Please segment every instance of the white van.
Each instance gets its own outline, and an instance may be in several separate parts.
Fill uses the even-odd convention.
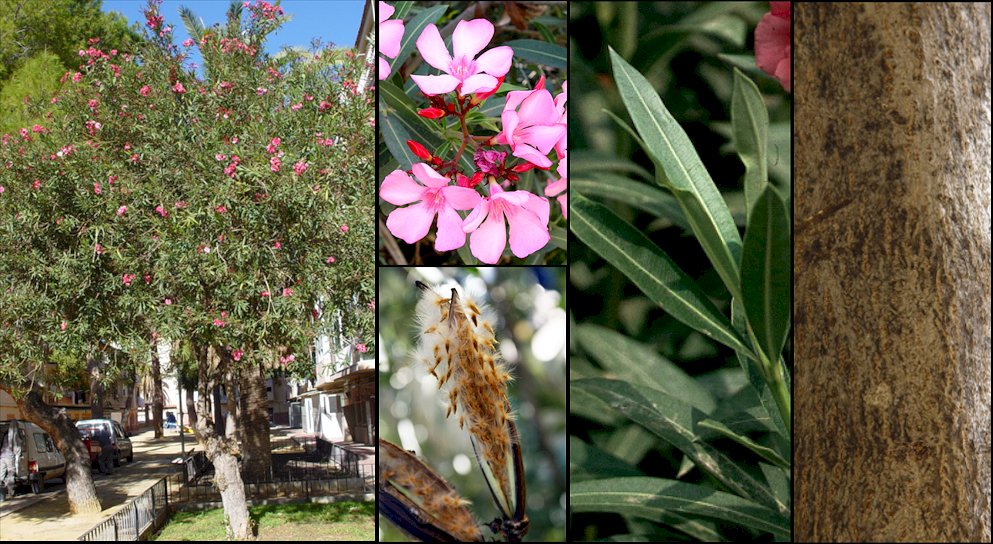
[[[0,501],[6,496],[12,496],[18,484],[30,485],[34,493],[40,493],[46,480],[64,477],[66,464],[64,457],[56,447],[50,435],[33,423],[22,420],[0,421]]]

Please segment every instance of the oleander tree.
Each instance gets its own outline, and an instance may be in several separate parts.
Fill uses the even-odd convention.
[[[17,303],[3,308],[4,327],[40,362],[53,347],[78,351],[105,341],[151,348],[149,332],[190,342],[198,373],[197,439],[214,463],[230,530],[237,539],[250,538],[251,529],[237,462],[238,443],[216,432],[206,403],[215,384],[234,386],[242,375],[267,366],[307,372],[310,341],[331,327],[326,315],[344,309],[346,336],[367,349],[373,344],[371,325],[373,291],[371,193],[363,188],[372,176],[372,95],[355,87],[366,61],[352,50],[328,47],[278,62],[264,52],[265,38],[286,19],[279,7],[262,1],[232,4],[226,25],[204,28],[198,39],[173,44],[171,29],[153,1],[146,9],[146,45],[132,56],[93,47],[83,52],[87,66],[66,76],[48,123],[3,137],[0,206],[4,247],[25,248],[0,258],[6,290]],[[4,354],[0,371],[10,377],[24,369],[23,355]],[[191,48],[197,46],[210,70],[203,78],[186,62]]]

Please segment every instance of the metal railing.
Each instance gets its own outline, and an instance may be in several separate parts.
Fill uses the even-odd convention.
[[[78,540],[91,541],[137,541],[150,531],[158,529],[166,519],[169,509],[169,501],[166,482],[167,478],[163,477],[157,481],[139,496],[129,501],[117,512],[82,535]]]

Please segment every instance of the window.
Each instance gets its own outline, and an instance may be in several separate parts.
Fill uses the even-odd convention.
[[[46,436],[42,433],[32,433],[35,443],[37,452],[49,452],[47,441],[46,443]]]

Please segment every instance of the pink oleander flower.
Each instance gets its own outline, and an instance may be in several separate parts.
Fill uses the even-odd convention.
[[[470,237],[470,249],[473,255],[481,261],[488,264],[495,264],[500,258],[507,244],[507,222],[510,226],[510,245],[512,253],[519,258],[524,258],[545,246],[550,239],[548,224],[550,206],[547,200],[529,192],[520,190],[505,192],[495,183],[490,183],[490,197],[482,198],[463,223],[462,230],[466,233],[472,233]]]
[[[213,321],[213,325],[217,327],[224,327],[226,323],[224,320],[217,318],[216,317]]]
[[[64,332],[67,328],[67,322],[64,320],[63,320],[60,325],[60,329]]]
[[[300,110],[301,108],[302,110],[303,104],[301,103],[297,103],[290,106],[291,111],[295,112]]]
[[[567,192],[567,157],[562,157],[556,170],[561,178],[548,184],[544,191],[545,196],[553,197],[557,195],[557,201],[559,202],[562,213],[564,217],[568,218]]]
[[[763,16],[755,29],[755,41],[756,63],[759,68],[779,80],[787,92],[791,92],[791,9],[790,2],[770,2],[771,11]]]
[[[282,296],[284,297],[288,297],[292,296],[293,292],[292,288],[283,288],[282,292]]]
[[[182,45],[185,47],[189,47],[193,45],[194,44],[194,40],[190,38],[188,38],[182,42]]]
[[[513,91],[508,93],[505,107],[501,116],[503,130],[496,138],[497,143],[511,146],[514,156],[525,160],[541,168],[549,168],[553,162],[546,155],[566,136],[567,126],[561,122],[562,114],[549,92],[543,88],[530,91]]]
[[[244,350],[237,349],[232,352],[232,358],[236,361],[240,361],[244,354]]]
[[[357,343],[355,347],[356,351],[360,353],[366,353],[368,350],[367,346],[363,343]]]
[[[125,206],[120,206],[117,211],[117,215],[119,216],[123,216],[127,211],[127,207]]]
[[[281,139],[278,137],[274,137],[268,145],[266,149],[268,153],[273,154],[271,153],[276,153],[277,149],[281,142]]]
[[[281,167],[281,160],[278,156],[274,156],[270,158],[270,168],[272,172],[279,172]]]
[[[181,82],[177,82],[172,88],[172,92],[179,94],[184,94],[186,91],[184,87]]]
[[[256,91],[257,95],[261,96],[266,94],[268,93],[268,89],[264,87],[258,87]]]
[[[165,298],[163,302],[164,302],[164,305],[172,305],[173,300],[169,298]]]
[[[469,210],[478,204],[481,197],[475,190],[463,187],[450,186],[450,180],[440,174],[425,163],[417,163],[412,166],[413,174],[423,185],[416,182],[402,170],[395,170],[386,177],[380,189],[380,198],[396,206],[411,205],[393,210],[387,218],[387,227],[392,234],[411,245],[426,236],[437,214],[438,228],[435,246],[436,251],[449,251],[465,245],[465,233],[461,230],[462,219],[455,210]]]
[[[305,171],[309,168],[309,164],[302,160],[294,164],[293,169],[294,173],[298,176],[303,175]]]
[[[281,249],[282,246],[280,241],[278,240],[276,240],[273,245],[273,248],[276,249]]]
[[[346,224],[344,224],[339,227],[339,228],[341,232],[346,233],[349,231],[349,226]]]
[[[560,115],[560,122],[563,126],[567,126],[568,115],[565,108],[568,95],[567,88],[567,81],[562,83],[562,92],[555,96],[554,102],[555,104],[556,110]],[[567,150],[567,144],[568,130],[566,130],[561,139],[556,143],[555,148],[559,157],[565,157]]]
[[[475,152],[473,158],[474,162],[481,172],[488,175],[499,175],[499,169],[503,164],[507,153],[493,150],[485,150],[481,148]]]
[[[381,1],[379,3],[378,27],[379,33],[379,52],[383,55],[378,58],[378,79],[381,80],[387,79],[390,75],[390,66],[383,56],[394,58],[399,54],[402,39],[404,32],[404,25],[403,21],[399,20],[388,21],[396,9]]]
[[[468,21],[459,21],[452,35],[452,46],[454,55],[450,55],[437,27],[433,24],[428,25],[418,38],[416,44],[418,50],[427,63],[446,74],[425,76],[417,75],[411,76],[423,93],[429,96],[443,94],[458,89],[460,95],[491,91],[499,85],[499,78],[506,75],[511,65],[513,54],[512,48],[505,46],[496,47],[475,58],[490,41],[494,33],[494,25],[485,19],[476,19]]]
[[[161,217],[166,218],[169,216],[168,211],[162,205],[158,205],[155,209],[155,210]]]
[[[281,364],[284,366],[295,361],[295,355],[292,354],[288,356],[281,356],[280,359]]]
[[[126,273],[122,275],[122,280],[125,286],[130,286],[135,277],[135,274],[130,274]]]
[[[93,183],[93,190],[94,194],[99,195],[102,193],[101,186],[102,185],[98,182],[94,182],[96,183]]]
[[[149,95],[151,89],[149,85],[144,85],[139,89],[139,93],[141,96],[146,97]]]
[[[220,205],[215,207],[215,211],[219,214],[222,214],[227,212],[228,211],[226,207],[222,205]]]
[[[266,290],[267,291],[262,291],[260,294],[261,297],[266,298],[271,296],[271,294],[270,292]]]
[[[334,256],[331,256],[326,259],[326,264],[333,264],[336,260]]]

